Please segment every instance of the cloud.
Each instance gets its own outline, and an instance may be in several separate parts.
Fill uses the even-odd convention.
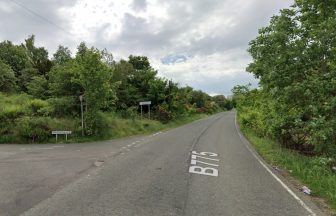
[[[72,29],[68,22],[67,18],[62,15],[61,11],[65,8],[71,7],[75,5],[77,1],[65,0],[51,0],[47,2],[42,0],[30,0],[29,3],[17,0],[15,1],[2,1],[0,4],[0,28],[4,30],[0,34],[1,38],[13,41],[17,43],[22,42],[29,35],[33,34],[37,35],[38,39],[37,43],[42,46],[45,46],[50,49],[55,49],[58,44],[70,41],[71,43],[73,40],[73,36],[59,28],[60,27],[64,29]],[[41,16],[41,17],[34,14],[35,13]],[[56,24],[54,26],[50,23]]]
[[[17,42],[22,42],[27,35],[34,33],[41,45],[46,46],[52,53],[56,48],[58,44],[64,44],[74,50],[81,40],[87,41],[89,45],[107,49],[113,52],[117,59],[126,58],[131,54],[148,56],[155,68],[159,70],[160,76],[171,78],[182,85],[187,84],[211,93],[219,93],[230,94],[230,89],[236,84],[241,84],[251,82],[256,84],[256,80],[249,74],[245,72],[245,68],[251,60],[247,52],[248,44],[258,33],[258,29],[267,24],[271,16],[280,10],[292,4],[293,0],[279,0],[275,1],[263,0],[211,0],[207,1],[201,0],[107,0],[93,1],[87,0],[75,1],[63,0],[59,1],[53,0],[47,2],[42,0],[31,0],[28,4],[21,0],[22,4],[66,30],[65,32],[19,6],[8,1],[0,2],[0,28],[7,31],[0,31],[0,39],[7,39]]]
[[[132,7],[135,11],[146,11],[147,7],[147,1],[145,0],[133,0]]]

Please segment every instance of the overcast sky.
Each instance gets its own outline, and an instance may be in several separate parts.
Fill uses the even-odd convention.
[[[238,84],[257,83],[253,76],[245,72],[245,68],[251,60],[247,51],[248,43],[257,36],[258,29],[266,25],[273,14],[277,14],[281,8],[285,8],[292,4],[292,0],[94,0],[0,0],[0,41],[9,40],[20,44],[28,35],[35,34],[38,46],[46,46],[51,57],[59,44],[67,46],[74,51],[81,40],[100,49],[106,48],[113,53],[115,59],[126,58],[131,54],[148,56],[154,68],[158,69],[159,75],[171,79],[183,85],[188,85],[211,94],[229,94],[232,87]]]

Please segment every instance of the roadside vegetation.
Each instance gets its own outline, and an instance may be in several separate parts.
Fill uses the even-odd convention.
[[[336,209],[336,95],[336,6],[335,1],[306,1],[296,0],[294,5],[288,9],[281,10],[279,15],[272,17],[269,25],[259,30],[259,36],[250,43],[249,51],[253,59],[247,70],[260,80],[259,89],[251,89],[250,85],[242,86],[236,86],[233,90],[235,105],[238,111],[238,118],[242,129],[263,157],[275,165],[291,170],[293,175],[309,186],[315,194],[328,199],[332,205]]]
[[[312,192],[312,196],[324,197],[335,211],[336,209],[336,177],[335,173],[331,171],[329,164],[331,159],[323,156],[310,157],[283,147],[277,142],[272,139],[265,137],[261,137],[259,136],[249,128],[241,127],[243,133],[261,156],[273,166],[283,171],[299,180],[303,184],[308,186]]]
[[[144,56],[131,56],[126,60],[115,61],[112,54],[105,49],[99,50],[93,47],[89,48],[83,41],[79,46],[74,56],[67,47],[60,46],[51,59],[45,47],[35,47],[35,36],[30,36],[21,44],[14,44],[9,41],[0,42],[0,143],[19,143],[48,142],[52,140],[51,130],[69,130],[73,132],[69,139],[74,141],[97,140],[106,139],[156,131],[193,120],[202,116],[233,108],[231,102],[222,95],[212,96],[188,86],[180,86],[179,84],[158,76],[156,70],[151,66],[148,58]],[[151,120],[147,118],[148,109],[145,105],[143,118],[140,118],[139,101],[151,101]],[[84,128],[81,123],[81,110],[80,95],[83,99]]]

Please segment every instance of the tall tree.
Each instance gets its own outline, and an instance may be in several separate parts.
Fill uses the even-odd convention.
[[[280,14],[272,18],[269,26],[261,29],[257,38],[251,42],[249,51],[253,58],[253,62],[249,65],[248,70],[260,78],[260,83],[263,89],[279,104],[278,110],[278,115],[283,117],[281,121],[273,121],[279,123],[273,126],[278,133],[280,137],[285,137],[299,146],[310,145],[315,145],[315,148],[325,151],[331,146],[335,144],[336,133],[326,128],[335,128],[336,122],[335,117],[336,104],[332,102],[336,96],[335,77],[336,40],[335,36],[336,32],[336,2],[333,0],[322,1],[314,0],[310,1],[296,0],[294,5],[289,9],[282,10]]]
[[[50,70],[52,66],[52,62],[50,61],[48,57],[48,53],[46,49],[42,47],[36,47],[35,44],[35,37],[36,36],[32,35],[25,40],[25,44],[21,45],[25,48],[31,63],[34,68],[37,69],[38,73],[46,78],[48,78],[48,73]]]
[[[60,45],[57,50],[54,54],[53,57],[53,61],[57,64],[62,65],[60,64],[64,64],[68,62],[72,59],[71,56],[71,50],[70,52],[69,48],[65,47]]]

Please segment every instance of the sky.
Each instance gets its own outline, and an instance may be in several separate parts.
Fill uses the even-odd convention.
[[[77,47],[82,40],[89,45],[112,52],[116,60],[125,59],[130,55],[143,55],[148,56],[153,67],[158,70],[158,75],[177,82],[182,86],[188,85],[214,95],[219,94],[230,95],[233,86],[251,83],[256,87],[258,82],[254,77],[245,70],[251,59],[247,51],[249,42],[256,37],[260,28],[267,25],[271,17],[279,12],[283,8],[288,8],[294,0],[134,0],[0,0],[0,41],[9,40],[15,43],[21,43],[31,34],[36,35],[36,44],[47,48],[50,58],[59,45],[68,46],[74,54]]]

